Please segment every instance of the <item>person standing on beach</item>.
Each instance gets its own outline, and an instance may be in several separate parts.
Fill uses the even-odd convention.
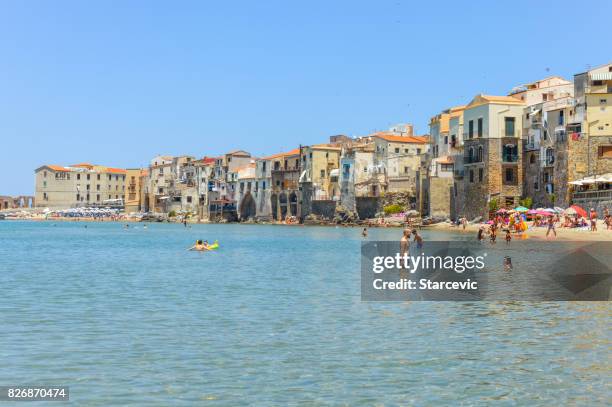
[[[512,239],[512,238],[511,234],[510,229],[506,229],[506,234],[505,239],[507,244],[511,244],[510,243]]]
[[[590,213],[590,221],[591,231],[595,232],[596,230],[597,232],[597,213],[594,208],[591,208]]]
[[[480,227],[478,231],[477,238],[479,242],[482,242],[484,239],[484,235],[485,231],[484,230],[484,226],[480,226]]]
[[[464,231],[466,228],[467,224],[467,220],[465,216],[463,217],[462,217],[461,221],[463,229]]]
[[[548,237],[551,231],[553,232],[555,237],[557,237],[555,226],[554,218],[551,214],[548,219],[548,228],[547,230],[546,237]]]

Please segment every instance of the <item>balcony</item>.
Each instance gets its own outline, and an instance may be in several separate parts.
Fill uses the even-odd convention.
[[[517,163],[519,158],[518,154],[504,154],[503,153],[502,158],[503,163]]]
[[[523,146],[524,151],[532,151],[539,150],[540,146],[539,143],[533,142],[529,143],[524,143]]]
[[[464,156],[464,164],[472,164],[479,163],[483,162],[482,158],[466,156]]]

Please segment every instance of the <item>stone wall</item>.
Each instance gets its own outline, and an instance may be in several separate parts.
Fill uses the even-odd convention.
[[[453,178],[431,177],[429,180],[429,192],[430,196],[428,213],[430,216],[448,218],[451,216],[451,200],[453,184]]]
[[[356,197],[356,210],[358,215],[361,220],[365,219],[374,218],[377,213],[381,211],[381,199],[377,197]]]
[[[332,219],[335,214],[336,205],[336,201],[332,200],[312,200],[311,203],[312,214],[322,216],[328,219]]]
[[[590,170],[588,175],[599,175],[612,172],[612,158],[602,158],[598,157],[598,151],[600,146],[608,146],[612,145],[612,135],[608,136],[590,136],[589,148],[589,152]]]

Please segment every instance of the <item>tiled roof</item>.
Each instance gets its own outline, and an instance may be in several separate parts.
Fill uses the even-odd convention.
[[[81,167],[91,169],[95,166],[94,165],[89,163],[81,163],[77,164],[71,165],[71,167]]]
[[[125,174],[127,170],[123,169],[106,167],[102,172],[110,173]]]
[[[276,154],[267,157],[261,158],[264,160],[270,160],[283,157],[288,156],[298,155],[300,153],[300,149],[299,148],[295,148],[295,149],[289,151]]]
[[[429,143],[429,137],[425,136],[403,136],[384,134],[380,134],[373,136],[390,142],[402,143],[425,144]]]
[[[71,170],[62,166],[54,165],[43,165],[55,171],[71,172],[69,171]]]

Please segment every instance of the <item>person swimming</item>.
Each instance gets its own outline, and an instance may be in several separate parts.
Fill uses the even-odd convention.
[[[368,236],[368,232],[367,228],[364,228],[362,232],[362,235],[364,238]]]
[[[505,271],[510,271],[513,269],[511,257],[507,256],[504,257],[504,263],[503,261]]]
[[[197,240],[195,244],[195,245],[188,249],[189,250],[201,251],[205,251],[210,250],[209,245],[207,241]]]

